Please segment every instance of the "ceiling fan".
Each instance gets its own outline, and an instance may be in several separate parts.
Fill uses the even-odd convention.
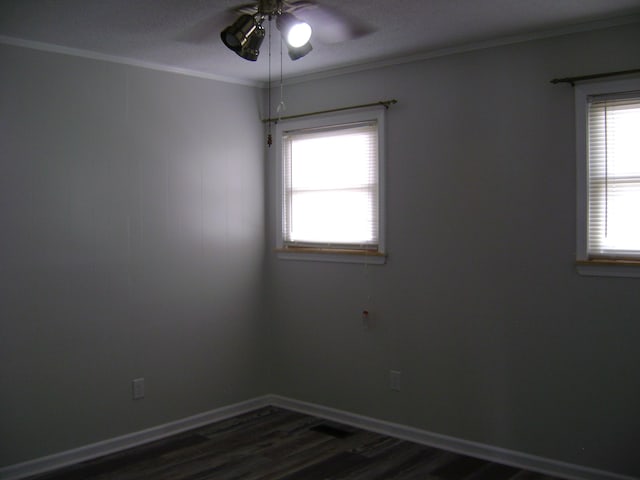
[[[335,43],[359,37],[371,33],[374,29],[364,21],[333,8],[322,5],[313,0],[259,0],[254,3],[237,7],[233,11],[240,16],[221,32],[221,39],[228,48],[246,60],[256,61],[259,55],[259,49],[265,37],[264,21],[275,19],[276,27],[281,33],[291,59],[296,60],[305,56],[312,50],[310,40],[312,35],[325,43]]]

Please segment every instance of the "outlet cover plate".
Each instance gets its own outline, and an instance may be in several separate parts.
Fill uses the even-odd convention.
[[[389,373],[389,381],[390,389],[394,391],[398,392],[400,391],[401,379],[401,372],[396,370],[390,370]]]
[[[137,378],[132,381],[133,397],[134,400],[140,399],[144,398],[145,394],[145,391],[144,378]]]

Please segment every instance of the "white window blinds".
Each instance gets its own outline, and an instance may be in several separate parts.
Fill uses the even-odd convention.
[[[282,225],[284,246],[341,247],[367,249],[376,249],[379,240],[378,147],[378,126],[376,120],[359,123],[319,128],[288,131],[283,134],[283,199]]]
[[[588,232],[587,251],[589,258],[640,258],[640,91],[629,94],[610,96],[593,96],[588,99]]]

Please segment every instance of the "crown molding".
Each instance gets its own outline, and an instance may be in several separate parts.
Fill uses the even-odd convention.
[[[90,59],[164,72],[234,84],[253,87],[257,87],[261,86],[262,82],[252,81],[193,70],[120,56],[101,53],[54,44],[0,35],[0,44],[3,44],[37,50]]]

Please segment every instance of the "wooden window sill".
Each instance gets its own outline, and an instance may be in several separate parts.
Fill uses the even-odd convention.
[[[318,261],[325,262],[353,263],[382,264],[386,263],[386,254],[372,250],[340,248],[297,247],[276,248],[277,257],[281,259],[286,260]]]
[[[591,259],[587,260],[580,260],[576,261],[576,268],[579,274],[589,276],[617,277],[640,278],[640,260],[622,259]]]

